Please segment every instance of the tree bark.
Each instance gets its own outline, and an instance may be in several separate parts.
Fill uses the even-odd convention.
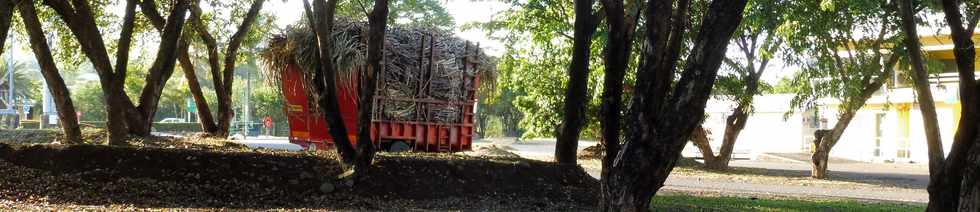
[[[615,155],[618,151],[620,146],[622,110],[623,110],[622,99],[624,79],[631,55],[633,44],[633,40],[638,14],[639,5],[626,5],[620,0],[601,0],[602,5],[605,9],[608,31],[608,35],[604,57],[605,61],[605,70],[600,110],[602,142],[604,149],[605,155]],[[604,157],[602,161],[603,167],[607,167],[612,163],[613,157]],[[609,173],[603,171],[600,175],[605,176]],[[626,6],[631,6],[638,10],[631,10]]]
[[[73,144],[78,144],[82,143],[80,129],[76,112],[72,101],[70,97],[70,92],[61,76],[53,58],[40,22],[35,11],[33,0],[25,0],[20,2],[19,9],[25,27],[28,34],[32,49],[41,68],[42,75],[49,89],[52,93],[59,116],[59,120],[66,139],[66,143]],[[4,1],[0,3],[0,11],[12,9],[13,4],[7,4],[12,1]],[[2,36],[1,40],[7,36]]]
[[[318,109],[324,117],[327,122],[329,132],[331,136],[342,161],[345,165],[350,166],[354,164],[357,156],[357,153],[347,136],[347,128],[342,120],[338,102],[336,77],[337,75],[331,60],[331,54],[329,33],[333,26],[334,16],[338,0],[314,0],[313,9],[310,9],[309,0],[304,0],[304,4],[307,10],[310,27],[315,32],[318,42],[318,66],[320,70],[314,73],[314,82],[319,82],[313,84],[314,89],[318,94],[317,99]]]
[[[5,42],[11,25],[11,20],[13,15],[13,11],[17,5],[12,1],[6,0],[8,1],[0,1],[0,47],[5,46]],[[5,48],[0,48],[0,56],[4,53]]]
[[[597,26],[597,21],[592,11],[593,0],[574,0],[574,6],[575,14],[573,50],[571,62],[568,69],[569,79],[569,83],[568,88],[565,93],[565,100],[563,121],[557,139],[555,151],[555,159],[558,164],[563,167],[574,167],[577,163],[577,154],[578,142],[581,130],[585,120],[585,113],[587,97],[589,66],[589,60],[591,53],[592,38]]]
[[[673,75],[673,70],[644,67],[639,70],[637,83],[626,131],[626,140],[613,165],[608,178],[601,181],[609,189],[604,190],[606,198],[601,205],[603,211],[649,211],[650,199],[662,186],[675,164],[692,131],[702,121],[705,105],[731,37],[741,20],[747,0],[711,1],[700,31],[695,40],[680,79],[669,97],[659,92],[668,90],[670,81],[665,86],[663,79],[653,77]],[[665,1],[649,1],[647,8],[647,40],[644,51],[646,64],[656,65],[671,64],[677,62],[664,60],[677,52],[664,52],[670,34],[661,26],[675,26],[684,19],[676,19],[673,25],[667,25],[666,16],[671,15],[672,3]],[[659,99],[652,97],[665,97]]]
[[[960,189],[961,193],[959,195],[959,211],[980,211],[980,182],[980,157],[980,145],[974,145],[967,159],[963,175],[962,185]]]
[[[912,0],[901,0],[900,7],[902,26],[905,36],[904,42],[908,50],[908,57],[911,64],[912,77],[922,115],[925,132],[928,151],[930,175],[938,174],[945,157],[943,150],[935,105],[928,79],[928,74],[925,68],[917,31],[914,14],[915,12]]]
[[[130,119],[129,126],[130,134],[140,136],[149,136],[155,114],[158,109],[160,97],[166,83],[172,75],[175,67],[183,25],[185,21],[184,17],[187,11],[186,5],[178,3],[171,12],[161,33],[161,41],[157,55],[155,60],[149,69],[145,84],[139,99],[139,106],[135,108],[138,119]],[[136,3],[130,0],[128,8],[127,14],[135,13],[135,9]],[[117,68],[117,72],[124,73],[125,68],[121,69]],[[132,25],[132,20],[128,19],[127,24]],[[116,67],[125,67],[124,63]]]
[[[705,160],[705,166],[710,169],[719,170],[725,170],[729,169],[729,163],[732,157],[734,146],[740,133],[745,127],[748,119],[749,113],[747,104],[751,104],[751,97],[749,97],[748,102],[740,102],[738,106],[734,109],[733,114],[726,119],[726,127],[723,136],[723,140],[719,155],[712,160]],[[757,87],[758,81],[749,79],[750,87]],[[746,95],[754,95],[755,91],[751,88]]]
[[[716,159],[712,149],[710,145],[710,141],[708,137],[708,132],[703,126],[699,126],[692,132],[691,141],[700,151],[703,159],[706,164],[710,163]]]
[[[387,25],[387,19],[389,11],[388,4],[388,0],[375,0],[374,8],[369,16],[369,22],[367,64],[366,70],[362,72],[360,81],[361,93],[359,96],[358,127],[358,159],[355,165],[356,173],[362,173],[370,166],[376,151],[371,136],[372,116],[374,113],[374,100],[377,84],[377,77],[385,67],[383,61],[383,51],[385,43],[385,32]]]
[[[930,201],[926,211],[954,211],[962,205],[976,205],[976,203],[960,203],[965,172],[977,173],[975,169],[967,166],[967,158],[971,156],[969,151],[975,147],[978,139],[977,135],[980,119],[977,114],[980,110],[980,106],[977,102],[979,89],[974,73],[976,52],[972,38],[977,19],[970,20],[965,28],[959,6],[962,1],[956,0],[942,0],[941,5],[951,32],[959,78],[960,100],[962,115],[953,142],[951,150],[939,172],[931,177],[929,187]]]

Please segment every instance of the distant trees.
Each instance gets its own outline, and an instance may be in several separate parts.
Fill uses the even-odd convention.
[[[504,46],[504,52],[497,62],[499,90],[513,93],[511,104],[520,113],[518,126],[523,132],[522,137],[528,138],[543,137],[557,137],[563,122],[566,92],[571,86],[568,73],[572,58],[574,38],[575,5],[572,1],[530,0],[510,2],[512,9],[500,12],[490,21],[476,25],[488,32],[492,38],[499,40]],[[598,116],[601,99],[599,94],[605,69],[601,62],[590,62],[588,69],[583,120],[579,136],[591,139],[601,137]],[[592,37],[589,52],[589,61],[601,61],[605,42],[603,35],[607,34],[604,27],[598,27]],[[593,10],[600,20],[604,14]],[[631,76],[636,72],[628,71],[626,75]],[[627,77],[627,81],[632,81],[632,77]],[[633,59],[630,64],[636,64]]]

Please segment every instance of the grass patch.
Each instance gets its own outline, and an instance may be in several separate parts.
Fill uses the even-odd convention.
[[[791,199],[763,199],[739,197],[704,197],[685,195],[657,195],[652,200],[652,207],[653,211],[921,211],[925,210],[925,205],[920,204],[902,203],[864,202],[849,200],[837,200],[833,199],[815,200]]]

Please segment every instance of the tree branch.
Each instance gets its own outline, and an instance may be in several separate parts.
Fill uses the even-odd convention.
[[[241,45],[245,38],[249,33],[251,28],[257,17],[262,7],[265,0],[255,0],[246,14],[241,24],[235,34],[231,37],[226,50],[224,63],[225,67],[224,74],[223,85],[222,89],[226,90],[230,94],[233,83],[234,71],[239,50]]]
[[[135,17],[135,10],[136,4],[135,0],[126,0],[125,14],[122,29],[120,33],[120,37],[118,41],[116,56],[116,62],[114,80],[125,80],[125,78],[127,71],[129,52],[131,46]]]
[[[11,24],[11,20],[13,13],[14,7],[16,6],[13,1],[7,0],[3,0],[5,1],[0,1],[0,55],[4,54],[4,49],[5,43],[9,30]]]

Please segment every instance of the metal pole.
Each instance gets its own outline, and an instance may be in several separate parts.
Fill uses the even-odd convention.
[[[10,49],[8,50],[7,73],[8,94],[7,97],[7,108],[9,112],[12,112],[13,116],[9,117],[17,116],[14,107],[14,90],[15,88],[13,79],[14,77],[14,56],[13,58],[15,47],[15,33],[10,33]],[[11,129],[15,126],[14,125],[12,118],[8,124]]]

